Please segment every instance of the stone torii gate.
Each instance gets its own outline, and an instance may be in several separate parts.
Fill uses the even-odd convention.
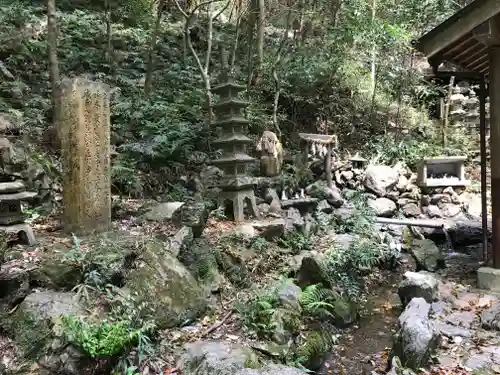
[[[486,156],[485,111],[484,104],[486,93],[486,83],[488,84],[490,101],[490,140],[491,174],[492,226],[492,240],[493,268],[484,267],[478,270],[478,286],[482,288],[500,291],[500,0],[475,0],[419,39],[413,42],[415,48],[426,56],[436,75],[455,76],[461,76],[465,79],[480,81],[482,87],[480,91],[481,109],[481,177],[483,209],[483,226],[485,251],[487,236],[486,189]],[[443,62],[451,63],[460,68],[460,72],[440,72],[438,68]]]

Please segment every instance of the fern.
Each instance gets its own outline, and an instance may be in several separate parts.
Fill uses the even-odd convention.
[[[304,312],[310,315],[317,316],[323,318],[333,317],[332,310],[333,312],[334,307],[333,303],[337,297],[334,292],[321,286],[320,284],[316,284],[307,287],[303,290],[300,299],[301,306],[303,307]]]

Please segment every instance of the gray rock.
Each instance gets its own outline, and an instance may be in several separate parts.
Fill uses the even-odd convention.
[[[378,198],[375,200],[370,200],[368,201],[368,205],[372,208],[375,214],[380,217],[392,217],[396,211],[397,207],[395,202],[387,198]]]
[[[438,329],[442,335],[452,339],[456,337],[470,338],[472,335],[470,330],[450,324],[438,321],[436,323],[437,330]]]
[[[314,198],[321,200],[327,200],[329,204],[336,208],[340,208],[344,203],[340,192],[337,187],[331,188],[328,187],[324,181],[318,181],[306,187],[305,192],[308,195]]]
[[[420,216],[422,212],[416,203],[409,203],[405,205],[402,208],[403,215],[407,217],[416,217]]]
[[[369,165],[366,170],[365,173],[364,181],[363,181],[365,188],[377,195],[377,196],[382,197],[386,195],[386,193],[396,186],[399,180],[399,173],[394,169],[388,166],[380,165]]]
[[[279,301],[280,301],[281,305],[285,306],[294,310],[301,311],[300,298],[302,291],[300,287],[292,283],[286,283],[277,291]]]
[[[256,231],[257,231],[258,235],[264,238],[269,241],[271,241],[281,237],[284,234],[285,230],[286,223],[284,219],[278,218],[280,219],[259,220],[253,221],[251,224]]]
[[[264,199],[266,203],[270,204],[275,200],[279,202],[280,200],[278,194],[274,188],[266,188],[264,195]]]
[[[482,242],[482,224],[480,218],[473,220],[465,219],[457,217],[450,222],[447,230],[455,247],[458,247],[477,244]],[[492,229],[491,224],[491,218],[488,221],[488,237],[491,238]]]
[[[288,209],[287,209],[285,213],[285,231],[287,232],[297,230],[301,230],[305,223],[304,219],[301,214],[299,210],[296,208],[292,207]]]
[[[193,234],[195,238],[201,237],[202,233],[205,228],[206,224],[209,214],[209,210],[206,202],[198,201],[191,202],[187,202],[178,208],[172,215],[172,219],[175,224],[179,226],[184,225],[193,228]]]
[[[438,206],[434,205],[428,205],[427,208],[427,215],[431,218],[441,218],[443,217],[443,213],[441,211]]]
[[[435,205],[437,205],[443,203],[451,203],[451,199],[449,195],[445,194],[435,194],[430,197],[430,204]]]
[[[408,305],[413,298],[423,298],[428,303],[432,303],[437,299],[438,293],[438,281],[433,275],[423,272],[415,272],[407,271],[404,275],[405,279],[401,283],[398,289],[398,294],[403,306]]]
[[[207,303],[206,293],[200,286],[195,278],[181,262],[164,249],[163,244],[155,241],[149,241],[140,255],[135,267],[127,275],[125,281],[126,288],[132,293],[136,294],[138,298],[138,303],[147,302],[151,309],[147,318],[151,318],[155,320],[159,329],[170,328],[182,323],[186,320],[195,318],[205,310]]]
[[[317,284],[321,284],[327,287],[331,287],[330,282],[325,270],[323,263],[323,255],[319,253],[313,252],[308,252],[310,253],[302,258],[301,265],[297,273],[297,279],[298,285],[302,288],[312,285]]]
[[[317,210],[321,212],[323,212],[329,214],[333,212],[333,207],[329,204],[327,200],[320,200],[322,201],[318,202]]]
[[[192,227],[182,226],[176,233],[171,239],[170,237],[168,249],[174,257],[177,257],[183,248],[190,245],[194,238],[193,235]]]
[[[355,241],[355,237],[351,234],[346,233],[343,233],[339,234],[335,234],[333,238],[333,240],[340,248],[345,249],[349,248],[353,243]]]
[[[66,345],[65,340],[57,334],[57,330],[51,330],[62,316],[81,316],[86,315],[85,309],[75,294],[70,293],[45,291],[33,293],[27,296],[12,315],[2,325],[12,336],[15,342],[27,353],[29,352],[30,358],[36,359],[50,373],[64,373],[70,375],[76,375],[87,370],[89,366],[95,366],[95,362],[92,361],[72,345]],[[110,362],[105,360],[102,366],[106,366]]]
[[[264,364],[259,363],[259,359],[251,349],[240,344],[235,344],[219,341],[200,341],[186,345],[186,350],[179,362],[178,366],[184,375],[211,375],[215,374],[226,375],[303,375],[307,373],[295,368],[264,363]]]
[[[163,221],[172,219],[174,212],[184,205],[184,202],[167,202],[165,203],[160,203],[150,209],[144,216],[145,220],[156,221]]]
[[[408,186],[409,182],[407,178],[403,175],[400,175],[397,183],[396,188],[400,193],[405,192]]]
[[[417,270],[423,270],[433,272],[444,267],[444,257],[440,250],[432,240],[426,239],[413,239],[411,243],[409,251],[415,260],[417,264]]]
[[[472,325],[476,319],[476,313],[472,311],[454,311],[444,319],[448,323],[458,327],[462,327],[468,329],[470,329]]]
[[[398,320],[398,331],[394,337],[394,342],[391,355],[399,357],[403,366],[417,371],[421,368],[427,365],[431,355],[437,349],[441,336],[434,323],[429,319],[429,315],[431,307],[423,298],[413,298],[402,313]]]
[[[492,330],[496,330],[500,331],[500,303],[495,303],[481,313],[481,324],[484,329]]]
[[[265,216],[270,212],[270,205],[266,203],[262,203],[258,205],[258,209],[261,214]]]
[[[394,357],[391,359],[391,363],[390,370],[386,375],[415,375],[415,373],[411,370],[403,368],[403,367],[399,358],[398,357]]]
[[[462,210],[461,206],[451,203],[442,203],[438,205],[444,217],[454,217],[461,213],[463,211]]]

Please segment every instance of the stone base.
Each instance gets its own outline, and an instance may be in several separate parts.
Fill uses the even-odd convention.
[[[0,225],[0,231],[10,234],[17,235],[22,243],[30,246],[36,244],[36,240],[32,229],[30,225],[26,223],[20,223],[22,224],[17,224],[6,226]]]
[[[480,267],[477,272],[477,276],[478,288],[487,290],[495,292],[500,292],[500,269],[496,269],[488,267]]]
[[[256,218],[259,218],[259,212],[257,208],[256,201],[254,193],[253,188],[249,188],[249,189],[233,191],[227,191],[219,193],[218,202],[219,207],[225,206],[226,201],[232,201],[234,221],[241,222],[245,220],[244,214],[245,202],[249,203],[250,214]]]

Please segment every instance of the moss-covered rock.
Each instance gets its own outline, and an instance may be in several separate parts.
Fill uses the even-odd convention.
[[[13,339],[19,348],[24,359],[38,362],[45,371],[44,373],[75,375],[91,375],[101,373],[109,373],[114,363],[112,358],[91,358],[78,348],[68,342],[62,321],[62,316],[83,316],[88,314],[74,293],[62,292],[44,291],[29,294],[13,313],[2,317],[1,326]]]
[[[196,278],[211,291],[220,289],[221,275],[219,274],[216,251],[211,246],[205,238],[196,238],[187,246],[183,247],[179,253],[178,258]]]
[[[147,302],[153,314],[151,318],[155,320],[159,329],[173,327],[189,319],[194,319],[206,309],[207,299],[202,289],[193,276],[184,265],[171,255],[160,242],[150,241],[145,246],[139,258],[135,263],[135,268],[130,271],[125,280],[126,287],[140,298],[138,302]]]
[[[69,291],[77,285],[83,280],[84,276],[82,267],[78,264],[74,262],[67,261],[58,253],[51,252],[42,256],[42,257],[37,268],[32,271],[30,278],[31,282],[38,286],[55,290],[60,290]]]
[[[36,292],[28,295],[24,300],[12,314],[4,316],[1,323],[3,329],[7,331],[17,344],[22,352],[24,357],[38,359],[42,354],[46,354],[47,350],[53,346],[53,341],[56,335],[54,334],[53,327],[58,324],[58,319],[64,315],[80,315],[84,313],[84,309],[72,293],[56,292]]]
[[[200,341],[186,345],[186,350],[180,361],[178,366],[184,375],[203,375],[222,374],[245,375],[303,375],[306,373],[295,368],[272,364],[261,361],[251,349],[240,344],[230,343],[219,341]]]
[[[344,328],[354,323],[357,319],[359,315],[357,305],[353,302],[345,298],[339,297],[333,304],[333,309],[332,313],[334,318],[334,323],[337,327]]]
[[[319,330],[310,331],[306,333],[302,341],[295,350],[295,356],[297,361],[306,368],[312,371],[318,370],[321,366],[327,354],[331,351],[333,343],[331,333],[328,329],[319,331]]]
[[[30,283],[47,289],[68,291],[84,281],[88,274],[93,273],[95,281],[100,281],[102,285],[109,284],[121,286],[124,278],[139,251],[137,247],[137,237],[121,232],[111,232],[79,239],[78,245],[69,250],[65,247],[60,248],[54,247],[41,256],[36,269],[31,272]],[[85,252],[80,248],[85,247]]]

